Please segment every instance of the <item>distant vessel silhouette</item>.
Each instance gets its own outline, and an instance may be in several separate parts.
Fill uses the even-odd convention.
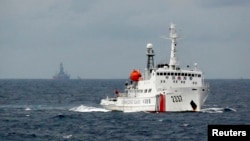
[[[58,73],[52,77],[54,78],[52,79],[59,80],[69,80],[70,78],[69,74],[65,73],[64,70],[63,65],[64,64],[60,63],[60,69],[59,73]]]

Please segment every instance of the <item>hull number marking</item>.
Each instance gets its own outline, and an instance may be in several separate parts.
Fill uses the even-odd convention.
[[[174,103],[178,102],[182,102],[182,96],[180,95],[176,95],[178,96],[171,96],[172,102]]]

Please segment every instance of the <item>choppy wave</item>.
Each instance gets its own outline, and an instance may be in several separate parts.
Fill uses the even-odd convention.
[[[24,109],[27,111],[30,111],[31,109],[32,108],[28,107]]]
[[[201,109],[201,112],[208,113],[217,113],[232,112],[236,112],[236,109],[231,108],[227,107],[226,108],[212,107],[214,108],[209,108]]]
[[[70,109],[70,111],[81,112],[108,112],[110,111],[103,108],[94,107],[82,105],[79,106],[75,107],[74,107]]]
[[[63,138],[68,139],[72,137],[74,135],[69,134],[71,135],[67,135],[63,136]]]

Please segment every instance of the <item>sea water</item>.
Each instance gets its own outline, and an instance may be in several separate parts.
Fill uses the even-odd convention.
[[[112,112],[103,108],[99,104],[101,99],[114,96],[113,92],[115,89],[122,91],[125,85],[126,79],[82,79],[62,81],[41,79],[12,79],[8,80],[0,80],[0,141],[164,141],[181,141],[185,140],[190,141],[207,141],[207,126],[211,124],[246,124],[250,124],[250,79],[212,79],[206,80],[210,85],[210,93],[202,108],[201,112],[178,112],[156,113],[137,112],[133,113],[116,112]]]

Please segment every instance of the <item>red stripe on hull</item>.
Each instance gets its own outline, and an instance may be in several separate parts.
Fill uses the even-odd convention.
[[[165,96],[161,94],[160,93],[159,100],[159,112],[165,112]]]

